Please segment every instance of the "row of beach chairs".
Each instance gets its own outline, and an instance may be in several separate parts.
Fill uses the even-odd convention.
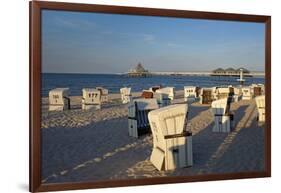
[[[129,115],[128,119],[129,121],[129,135],[135,137],[147,132],[151,129],[153,137],[153,147],[150,159],[151,163],[159,170],[172,170],[178,168],[193,166],[192,134],[192,132],[188,130],[187,126],[188,114],[188,103],[184,104],[177,104],[160,107],[157,102],[157,99],[153,98],[147,99],[139,99],[132,101],[128,107]],[[215,132],[230,132],[234,127],[234,116],[230,111],[230,106],[233,99],[229,96],[212,101],[211,106],[212,112],[214,116],[214,125],[212,131]],[[255,98],[258,111],[258,118],[261,122],[265,121],[265,97],[262,95]]]
[[[201,88],[193,86],[184,86],[184,101],[192,102],[198,99],[201,104],[210,104],[214,101],[222,98],[231,97],[232,101],[236,102],[240,100],[249,100],[253,98],[264,94],[264,86],[261,84],[253,84],[253,85],[246,87],[239,88],[230,86],[226,87],[219,87]],[[108,89],[101,87],[94,88],[86,88],[82,89],[82,109],[87,110],[92,108],[99,109],[101,108],[101,104],[108,102]],[[174,87],[167,87],[163,88],[160,86],[156,86],[149,88],[149,90],[143,90],[141,97],[146,99],[151,98],[156,98],[159,106],[163,107],[171,104],[171,102],[175,97],[175,91]],[[70,109],[70,100],[68,96],[69,88],[56,88],[49,92],[49,111],[60,110]],[[131,94],[131,88],[124,87],[120,89],[121,99],[122,103],[125,104],[129,103],[133,98]]]
[[[153,146],[150,160],[155,167],[159,170],[172,170],[178,168],[193,166],[192,132],[187,128],[189,99],[199,98],[202,103],[206,102],[211,104],[211,109],[214,116],[214,125],[212,129],[213,132],[230,132],[234,127],[234,115],[230,111],[230,106],[235,95],[244,97],[244,100],[248,100],[247,95],[252,92],[251,97],[255,97],[258,113],[258,119],[261,123],[265,121],[265,98],[262,94],[262,87],[255,85],[252,87],[239,89],[234,87],[207,88],[187,87],[184,88],[184,94],[186,103],[182,104],[178,104],[170,105],[175,96],[174,87],[168,87],[164,88],[158,87],[153,87],[143,93],[141,98],[133,100],[131,93],[131,88],[121,88],[120,91],[122,103],[128,103],[128,118],[129,136],[138,137],[151,131],[153,138]],[[93,89],[82,89],[82,108],[87,109],[99,106],[103,103],[108,101],[108,90],[101,87]],[[68,97],[68,88],[59,88],[50,91],[49,96],[50,110],[62,110],[70,108],[70,101]],[[248,92],[243,91],[248,89]],[[255,89],[257,87],[261,89]],[[207,94],[207,99],[205,98]]]
[[[104,88],[100,87],[95,87],[97,88],[86,88],[82,89],[82,109],[86,109],[85,110],[93,108],[99,109],[101,108],[101,104],[104,103],[108,102],[108,90]],[[58,88],[51,90],[49,93],[49,111],[62,111],[70,108],[69,88]]]

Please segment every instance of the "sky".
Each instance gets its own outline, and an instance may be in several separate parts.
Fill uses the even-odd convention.
[[[42,73],[123,73],[134,67],[140,62],[148,70],[154,72],[209,71],[219,68],[226,68],[231,67],[236,68],[243,67],[253,71],[264,71],[265,62],[265,55],[264,51],[265,47],[265,25],[261,23],[192,19],[161,17],[109,14],[76,12],[48,10],[43,10],[42,15]]]

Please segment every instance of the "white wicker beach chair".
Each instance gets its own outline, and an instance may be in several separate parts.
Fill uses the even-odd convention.
[[[212,107],[212,111],[214,115],[214,126],[212,130],[214,132],[230,132],[233,127],[233,115],[229,113],[230,106],[230,102],[229,98],[223,98],[225,99],[221,99],[213,101],[211,107]]]
[[[161,107],[167,106],[171,104],[171,99],[170,99],[168,94],[164,93],[154,93],[154,98],[156,98],[158,104],[160,108]]]
[[[242,100],[251,100],[252,98],[252,94],[251,87],[243,87],[242,90]]]
[[[242,97],[241,90],[240,88],[236,87],[232,88],[234,89],[233,92],[234,90],[234,95],[232,97],[232,102],[236,102],[240,101]]]
[[[68,97],[68,93],[69,89],[67,88],[55,88],[57,89],[50,90],[49,93],[49,111],[62,111],[68,109],[70,109],[70,98]]]
[[[150,128],[150,127],[148,119],[148,112],[155,109],[158,109],[159,107],[156,99],[152,98],[153,99],[136,99],[129,103],[128,108],[128,124],[129,136],[135,137],[139,137],[139,136],[148,132],[149,132]]]
[[[194,100],[197,98],[197,87],[193,86],[184,86],[184,101],[188,101],[189,99]]]
[[[109,93],[108,89],[106,89],[102,87],[97,87],[95,88],[101,92],[101,102],[104,103],[108,102],[108,93]]]
[[[265,122],[265,95],[261,95],[263,96],[258,96],[255,98],[256,104],[258,111],[258,121],[261,122]]]
[[[101,109],[101,91],[96,89],[90,88],[83,88],[82,91],[82,109],[84,110],[93,109],[91,108],[97,109]]]
[[[125,104],[129,103],[132,99],[131,90],[131,88],[123,87],[125,88],[121,88],[120,91],[122,103]]]
[[[159,93],[168,94],[168,97],[172,100],[174,100],[175,94],[175,92],[174,87],[163,87],[165,88],[161,88],[157,90],[156,89],[156,93]]]
[[[159,170],[171,170],[184,167],[191,166],[193,165],[192,139],[191,132],[186,131],[188,108],[188,104],[177,104],[165,107],[149,112],[148,116],[153,136],[153,148],[150,160],[155,167]]]

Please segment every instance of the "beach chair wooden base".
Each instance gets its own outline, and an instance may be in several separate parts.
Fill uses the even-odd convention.
[[[62,105],[49,105],[49,111],[63,111],[68,109],[68,108]]]
[[[108,101],[108,95],[101,95],[101,102],[103,103],[107,103]]]
[[[131,119],[129,117],[128,122],[129,132],[129,136],[137,138],[142,135],[149,133],[150,133],[150,127],[149,125],[141,126],[143,127],[138,126],[137,120]]]
[[[265,113],[260,111],[259,110],[259,114],[257,118],[259,122],[265,122]]]
[[[265,122],[265,97],[263,94],[262,96],[258,96],[255,98],[258,112],[258,121],[261,122]]]
[[[240,95],[233,95],[232,98],[232,102],[239,102],[242,98],[242,96]]]
[[[189,104],[196,102],[198,99],[199,98],[191,97],[187,97],[183,100]]]
[[[126,104],[132,101],[132,95],[126,95],[124,96],[123,96],[122,100],[122,104]]]
[[[212,130],[214,132],[227,132],[225,133],[231,132],[234,127],[234,124],[233,115],[215,115],[214,124],[215,122],[215,124]]]
[[[151,163],[160,171],[163,170],[173,170],[177,168],[180,168],[189,167],[193,165],[193,161],[192,142],[192,136],[188,136],[186,137],[178,137],[166,139],[166,150],[164,151],[157,147],[153,148],[150,158]]]
[[[49,107],[49,111],[60,111],[69,110],[70,108],[70,99],[68,98],[64,98],[64,104],[50,104]]]
[[[128,126],[129,136],[136,137],[136,138],[142,135],[150,132],[150,126],[148,118],[148,113],[152,110],[157,109],[160,107],[159,106],[156,99],[138,99],[136,100],[131,102],[128,106]]]
[[[82,104],[82,110],[91,110],[89,109],[97,110],[101,109],[101,105],[91,104]]]

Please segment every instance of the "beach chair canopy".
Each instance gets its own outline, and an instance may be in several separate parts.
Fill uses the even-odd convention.
[[[222,93],[230,93],[230,88],[228,87],[221,87],[217,88],[217,93],[221,94]]]
[[[197,88],[198,87],[192,86],[184,86],[184,95],[185,97],[192,96],[196,97],[197,93],[196,94]]]
[[[186,104],[174,104],[176,105],[172,105],[158,109],[151,111],[148,115],[152,130],[154,131],[156,135],[160,134],[164,140],[164,136],[171,135],[180,134],[184,132],[185,130],[188,109],[188,105]]]
[[[161,93],[168,93],[166,94],[174,93],[174,87],[163,87],[165,88],[161,88],[157,90],[156,91],[156,92]]]
[[[108,93],[108,89],[102,88],[104,87],[96,87],[96,89],[101,91],[101,95],[107,95]]]
[[[159,107],[156,99],[152,98],[153,99],[136,99],[132,101],[137,104],[138,111],[139,110],[148,110],[157,109]]]
[[[64,104],[64,98],[67,98],[68,96],[69,88],[55,88],[57,89],[50,90],[49,93],[49,100],[50,104]]]
[[[83,101],[85,104],[90,103],[88,104],[92,103],[99,104],[100,102],[101,95],[101,91],[96,89],[90,88],[83,88],[82,91]]]
[[[64,96],[68,96],[69,88],[56,88],[51,90],[50,90],[49,94],[58,94]]]
[[[172,101],[174,99],[175,91],[174,92],[174,87],[163,87],[165,88],[161,88],[157,90],[156,89],[156,93],[159,93],[168,94],[169,97]]]

